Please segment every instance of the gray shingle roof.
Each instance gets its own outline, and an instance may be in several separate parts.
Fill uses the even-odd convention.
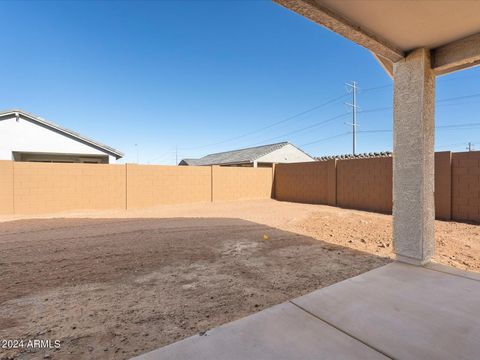
[[[117,158],[121,158],[125,155],[118,150],[106,145],[83,136],[76,132],[65,128],[55,123],[51,122],[39,117],[19,109],[11,110],[0,112],[0,117],[8,116],[12,115],[17,116],[17,115],[23,118],[57,131],[65,135],[76,139],[81,142],[88,144],[94,147],[102,150],[109,154],[110,154]]]
[[[221,165],[244,163],[252,163],[257,159],[265,155],[283,147],[290,143],[286,142],[281,142],[279,143],[271,144],[259,146],[224,152],[207,155],[199,159],[183,159],[180,164],[193,165],[201,166],[210,165]]]
[[[197,161],[198,163],[199,159],[190,159],[186,158],[188,159],[182,159],[180,163],[178,164],[181,165],[186,165],[193,166],[197,165]]]

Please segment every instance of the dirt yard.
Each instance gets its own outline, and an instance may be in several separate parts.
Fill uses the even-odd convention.
[[[356,275],[387,263],[391,254],[391,216],[315,205],[295,204],[270,200],[264,201],[170,206],[135,211],[62,214],[62,218],[20,220],[4,219],[0,224],[0,280],[3,288],[0,294],[0,339],[40,339],[61,340],[61,349],[40,350],[0,349],[0,359],[126,359],[314,290]],[[480,226],[459,223],[437,222],[437,262],[464,269],[480,271]]]

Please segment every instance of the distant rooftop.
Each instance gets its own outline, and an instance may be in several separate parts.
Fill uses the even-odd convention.
[[[277,143],[240,149],[236,150],[210,154],[198,159],[183,159],[180,163],[180,165],[195,165],[199,166],[214,165],[223,165],[247,163],[252,163],[263,156],[268,154],[289,144],[294,145],[287,142]]]
[[[123,157],[124,155],[121,151],[101,143],[88,138],[76,132],[63,127],[55,123],[46,120],[42,118],[32,114],[19,109],[11,109],[13,110],[1,111],[0,113],[0,117],[13,116],[17,116],[33,122],[39,124],[82,142],[90,145],[94,147],[102,150],[112,155],[118,159]]]
[[[318,161],[324,161],[336,159],[348,159],[367,158],[388,157],[392,157],[392,152],[388,151],[385,152],[375,152],[356,154],[331,155],[327,156],[316,157],[314,158]]]

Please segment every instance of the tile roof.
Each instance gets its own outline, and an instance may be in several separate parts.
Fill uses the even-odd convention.
[[[352,155],[354,154],[335,155],[327,156],[315,157],[315,160],[319,161],[323,161],[335,159],[348,159],[367,158],[388,157],[392,157],[392,152],[388,151],[384,152],[364,153]]]

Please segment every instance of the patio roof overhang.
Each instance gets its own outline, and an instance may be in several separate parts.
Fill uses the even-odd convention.
[[[273,0],[277,3],[345,37],[370,50],[389,74],[393,73],[393,63],[400,61],[410,52],[418,48],[427,48],[431,50],[432,69],[436,75],[444,74],[480,64],[480,1],[459,0],[453,1],[428,1],[423,0],[411,1],[344,0]]]

